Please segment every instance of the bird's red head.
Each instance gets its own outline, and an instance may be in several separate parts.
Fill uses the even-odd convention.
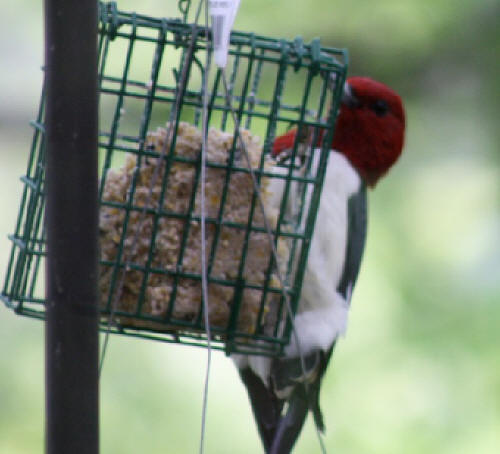
[[[383,84],[366,77],[352,77],[347,79],[342,100],[337,119],[332,148],[344,154],[358,171],[368,185],[373,186],[388,170],[397,160],[402,151],[405,131],[405,115],[401,99],[398,94]]]

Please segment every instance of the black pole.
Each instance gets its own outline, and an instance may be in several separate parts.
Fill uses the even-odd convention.
[[[97,272],[98,258],[97,235],[98,230],[97,173],[97,0],[45,0],[46,138],[46,211],[47,251],[46,280],[46,454],[97,454],[99,449],[98,422],[98,317]]]

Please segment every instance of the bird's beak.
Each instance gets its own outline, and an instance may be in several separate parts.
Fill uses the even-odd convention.
[[[341,100],[341,104],[351,109],[355,108],[360,106],[360,102],[358,98],[356,96],[352,88],[349,84],[348,82],[345,82],[342,96]]]

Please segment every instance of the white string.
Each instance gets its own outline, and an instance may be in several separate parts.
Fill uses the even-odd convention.
[[[271,227],[268,219],[259,184],[252,167],[248,151],[240,133],[240,124],[231,102],[226,74],[224,69],[222,69],[222,78],[226,101],[226,103],[229,108],[235,127],[238,132],[238,136],[243,154],[252,179],[254,190],[256,194],[263,217],[264,225],[273,257],[277,276],[281,287],[281,291],[285,301],[285,306],[290,323],[299,356],[302,372],[305,376],[307,372],[299,338],[294,321],[294,315],[292,310],[288,291],[286,289],[285,280],[281,272],[280,265],[280,260],[275,243]],[[326,454],[326,451],[319,426],[315,423],[315,428],[322,453]],[[309,408],[312,410],[309,399],[309,385],[305,380],[304,383]]]
[[[202,124],[201,176],[201,276],[202,294],[205,328],[207,343],[207,361],[204,386],[201,421],[201,428],[199,453],[204,454],[204,448],[206,425],[208,398],[208,391],[211,363],[212,348],[211,347],[211,331],[209,317],[208,282],[206,256],[206,166],[207,148],[208,120],[207,116],[208,112],[208,78],[210,67],[210,61],[211,49],[209,49],[208,28],[208,0],[205,4],[205,21],[206,55],[206,63],[203,78],[203,101]],[[200,0],[200,8],[202,2]]]

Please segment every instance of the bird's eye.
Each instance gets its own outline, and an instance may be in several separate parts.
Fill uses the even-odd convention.
[[[389,109],[389,107],[386,101],[384,100],[378,100],[373,103],[372,108],[373,112],[374,111],[377,116],[382,116],[386,115]]]

